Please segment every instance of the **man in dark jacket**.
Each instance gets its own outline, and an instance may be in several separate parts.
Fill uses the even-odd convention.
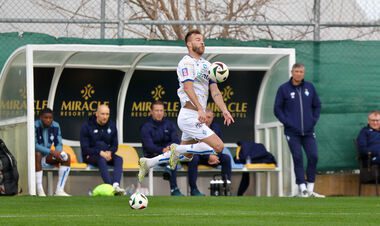
[[[120,188],[120,183],[122,172],[123,159],[116,154],[118,147],[117,129],[115,123],[109,120],[110,114],[110,108],[106,105],[99,105],[95,115],[91,117],[88,121],[83,124],[80,133],[80,141],[83,159],[86,163],[97,166],[101,173],[102,178],[105,183],[113,185],[114,189],[117,194],[124,194],[124,189]],[[108,171],[108,167],[109,165],[113,166],[113,178]]]
[[[169,151],[170,150],[169,146],[173,143],[179,143],[179,140],[176,127],[174,123],[164,117],[165,112],[164,109],[164,104],[160,101],[155,101],[151,106],[151,117],[142,125],[141,130],[141,136],[143,148],[144,156],[140,161],[147,161],[151,164],[159,164],[166,167],[169,158],[164,159],[157,157]],[[176,175],[176,170],[171,170],[168,166],[167,170],[169,171],[170,178],[169,178],[171,193],[172,196],[183,196],[183,195],[178,188],[177,184]],[[139,180],[142,180],[145,173],[141,172],[144,175],[140,175]]]
[[[379,164],[380,162],[380,111],[373,111],[368,114],[368,125],[362,128],[357,138],[357,143],[359,151],[363,158],[367,158],[368,157],[368,153],[371,153],[372,161],[375,163]]]
[[[293,158],[294,168],[296,179],[296,183],[299,187],[299,197],[325,197],[314,192],[314,186],[318,157],[316,139],[314,128],[320,116],[321,104],[320,100],[314,87],[310,82],[304,81],[305,68],[303,64],[297,63],[293,65],[291,72],[292,76],[290,80],[279,87],[277,93],[274,106],[274,114],[284,126],[284,130],[289,147]],[[303,162],[302,146],[306,154],[308,162],[306,172],[306,181],[305,178],[305,174]]]

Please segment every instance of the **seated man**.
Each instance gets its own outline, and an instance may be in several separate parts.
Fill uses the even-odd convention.
[[[193,159],[188,164],[188,178],[192,196],[204,196],[204,194],[199,191],[197,187],[196,182],[198,174],[198,166],[199,164],[211,166],[217,167],[215,166],[221,165],[221,172],[223,181],[227,180],[231,181],[231,159],[229,155],[221,153],[217,155],[193,155]],[[222,134],[220,126],[217,123],[213,122],[214,117],[214,113],[210,109],[206,109],[206,125],[216,133],[218,137],[222,138]]]
[[[99,105],[95,115],[89,118],[89,120],[82,125],[80,133],[80,143],[83,157],[83,161],[89,164],[97,166],[99,169],[104,183],[110,184],[114,187],[116,194],[121,195],[125,193],[124,189],[120,188],[120,182],[123,170],[122,168],[123,164],[123,159],[116,154],[118,147],[117,129],[115,123],[109,119],[110,115],[110,108],[106,105]],[[113,175],[112,178],[108,170],[108,166],[113,166]]]
[[[50,108],[45,108],[40,112],[39,119],[35,121],[35,164],[36,176],[37,196],[46,196],[42,184],[43,173],[42,169],[42,165],[46,163],[53,165],[60,165],[59,167],[58,180],[56,190],[54,196],[71,196],[64,191],[64,187],[70,170],[70,156],[62,152],[62,140],[60,127],[58,123],[53,120],[53,112]]]
[[[146,162],[147,158],[153,158],[170,150],[169,146],[173,143],[179,143],[179,140],[176,127],[174,123],[164,117],[164,105],[162,101],[157,101],[152,104],[150,109],[151,117],[142,125],[141,130],[141,135],[144,157],[140,161]],[[168,168],[170,176],[169,180],[170,184],[171,194],[173,196],[183,196],[183,195],[178,188],[177,184],[176,175],[176,169],[172,170]],[[165,162],[159,165],[166,167],[169,163]],[[144,177],[139,177],[140,179]]]
[[[377,164],[380,164],[380,111],[373,111],[368,114],[368,125],[362,128],[357,138],[357,143],[360,154],[362,155],[364,159],[367,159],[369,151],[371,153],[372,161],[373,162]]]

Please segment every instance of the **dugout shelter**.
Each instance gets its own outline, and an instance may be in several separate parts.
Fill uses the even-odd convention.
[[[150,101],[161,99],[166,103],[168,116],[175,120],[179,106],[176,91],[178,84],[176,76],[176,68],[179,61],[187,52],[187,48],[175,46],[107,45],[45,44],[47,45],[26,45],[13,52],[4,65],[0,77],[0,134],[15,155],[18,162],[20,174],[20,187],[30,195],[35,195],[35,171],[34,148],[35,138],[34,123],[37,111],[46,106],[54,109],[56,119],[61,125],[65,144],[79,147],[79,129],[81,124],[94,110],[98,104],[105,103],[110,105],[112,118],[116,121],[119,132],[119,143],[126,143],[136,147],[141,146],[138,136],[138,126],[147,116]],[[235,47],[212,46],[206,48],[205,58],[211,62],[222,61],[230,67],[230,78],[219,86],[230,110],[235,117],[236,123],[230,128],[224,128],[226,147],[235,147],[238,140],[254,139],[263,144],[276,156],[278,163],[276,176],[266,178],[266,183],[257,184],[255,189],[260,190],[266,187],[266,194],[276,193],[280,196],[292,195],[295,188],[291,159],[283,133],[282,126],[273,114],[273,103],[278,86],[289,79],[291,66],[295,63],[295,50],[279,48]],[[222,121],[221,115],[216,120]],[[209,105],[217,112],[213,105]]]

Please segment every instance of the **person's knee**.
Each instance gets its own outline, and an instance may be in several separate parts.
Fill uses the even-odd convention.
[[[105,158],[101,157],[98,157],[97,162],[99,168],[104,167],[108,166],[107,165],[107,162]]]
[[[199,163],[200,159],[199,155],[193,155],[192,159],[188,164],[190,169],[190,167],[197,167]]]
[[[309,156],[309,160],[307,160],[311,163],[316,165],[318,161],[318,155],[317,154],[313,154]]]
[[[221,154],[220,157],[220,162],[227,164],[231,164],[231,160],[230,156],[225,154]]]
[[[114,162],[116,162],[122,164],[123,164],[123,158],[115,154],[116,155],[113,155]]]
[[[62,161],[61,165],[62,164],[64,166],[70,166],[71,164],[71,158],[69,154],[67,154],[68,157],[66,161]]]

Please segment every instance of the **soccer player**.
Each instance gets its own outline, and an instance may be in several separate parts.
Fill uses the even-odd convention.
[[[61,130],[59,124],[55,121],[53,121],[53,111],[49,108],[44,108],[41,112],[38,120],[35,121],[35,149],[36,147],[35,156],[36,180],[37,191],[37,195],[42,197],[46,196],[42,185],[42,181],[43,175],[42,166],[47,163],[53,165],[59,164],[58,180],[56,189],[55,196],[71,196],[64,191],[64,187],[70,170],[70,157],[67,153],[67,158],[62,157],[62,141]]]
[[[181,145],[174,144],[170,145],[170,151],[156,157],[164,159],[170,155],[170,168],[175,169],[179,159],[186,161],[191,160],[193,154],[206,154],[221,153],[224,147],[223,141],[205,124],[206,120],[206,109],[208,96],[210,90],[212,98],[221,111],[224,117],[224,124],[228,126],[235,121],[227,109],[220,91],[216,83],[210,80],[208,74],[208,69],[211,63],[202,58],[205,48],[203,36],[199,30],[190,30],[185,37],[185,43],[188,50],[188,54],[184,56],[178,65],[177,72],[179,83],[179,88],[177,91],[181,104],[181,109],[179,113],[177,121],[179,127],[182,132]],[[139,179],[145,175],[150,167],[155,166],[152,164],[140,165]]]
[[[292,76],[290,80],[279,87],[276,95],[274,107],[274,114],[284,126],[284,131],[293,159],[296,182],[299,188],[299,197],[316,197],[321,198],[326,196],[314,192],[314,185],[318,158],[316,138],[314,128],[320,116],[321,103],[317,93],[312,83],[304,81],[305,68],[303,64],[296,63],[292,67],[291,72]],[[306,154],[307,158],[306,181],[305,178],[305,172],[303,164],[303,160],[302,147]]]
[[[205,50],[204,39],[199,30],[190,30],[185,37],[185,42],[188,50],[188,54],[182,58],[177,67],[177,72],[179,83],[179,88],[177,91],[181,104],[181,108],[177,119],[178,125],[182,132],[181,145],[172,144],[171,149],[171,154],[169,162],[171,167],[175,168],[180,155],[184,155],[188,158],[192,158],[192,154],[206,154],[221,153],[224,147],[223,141],[205,124],[206,120],[206,109],[209,90],[212,98],[221,111],[224,117],[224,124],[228,126],[235,121],[227,109],[220,91],[216,83],[211,81],[208,76],[208,70],[210,63],[201,57]]]

